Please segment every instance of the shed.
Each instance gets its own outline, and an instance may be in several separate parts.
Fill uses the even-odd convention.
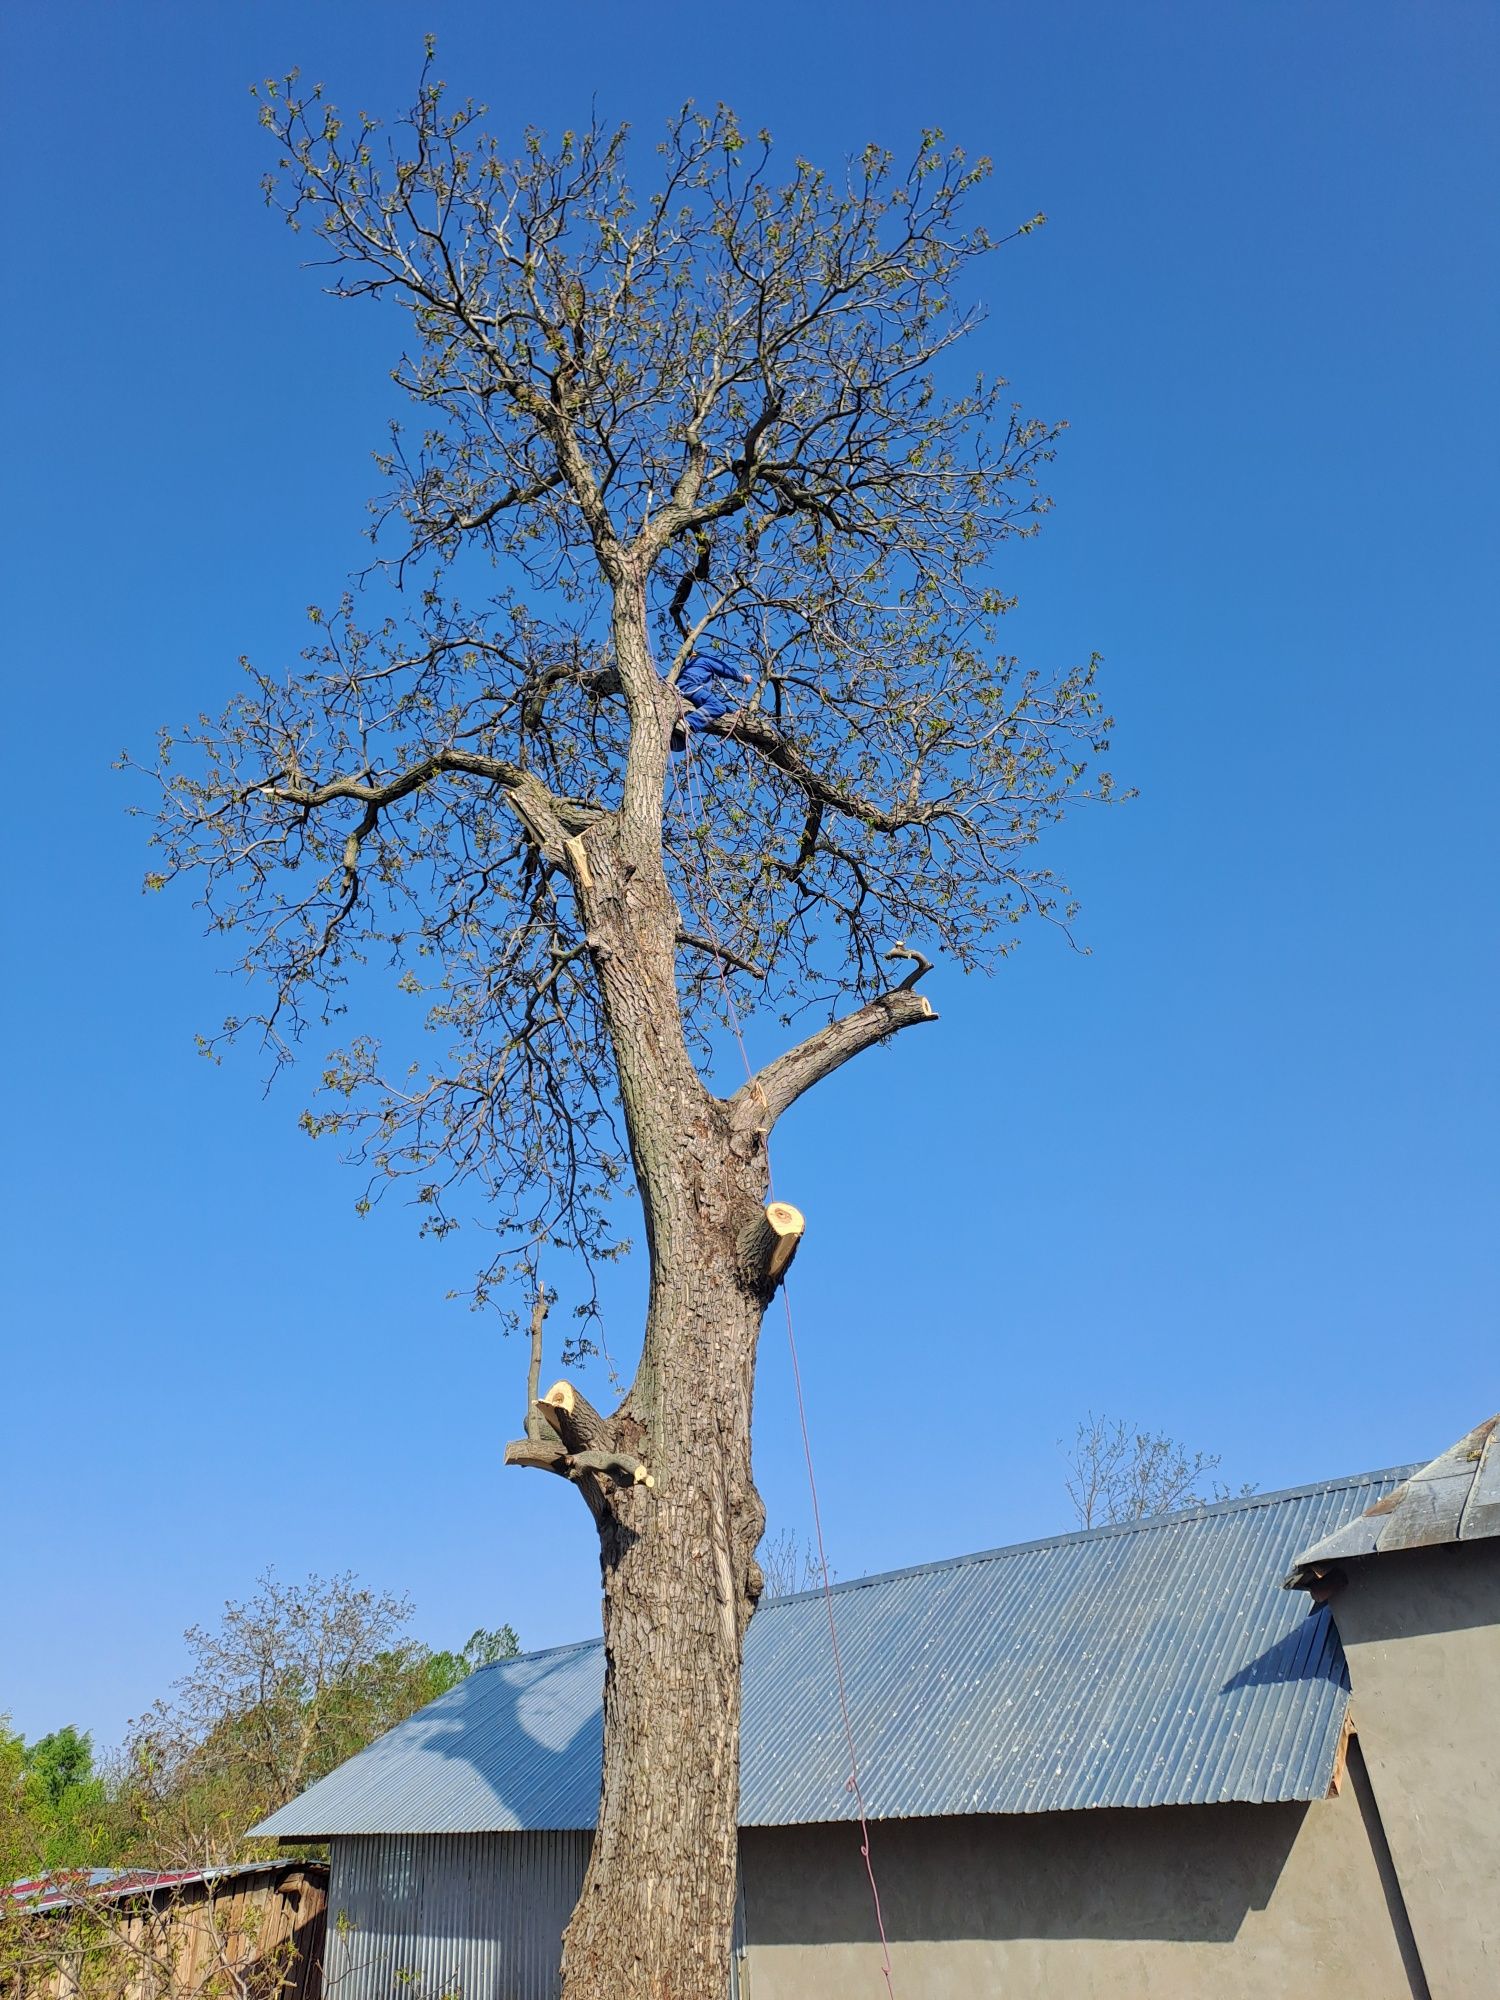
[[[322,1862],[281,1859],[218,1867],[170,1870],[107,1868],[62,1870],[0,1888],[0,1925],[5,1943],[2,1987],[29,2000],[225,2000],[320,2000],[328,1869]]]
[[[1415,1468],[1400,1467],[945,1561],[835,1586],[834,1604],[885,1912],[902,1996],[1042,1990],[1121,2000],[1212,1992],[1223,2000],[1399,2000],[1451,1991],[1427,1982],[1367,1763],[1348,1754],[1358,1714],[1334,1606],[1279,1588],[1294,1559],[1398,1493]],[[505,1660],[474,1675],[254,1829],[286,1840],[331,1842],[329,1973],[347,2000],[387,2000],[399,1989],[462,1990],[468,2000],[541,2000],[556,1993],[560,1935],[585,1870],[600,1771],[602,1648],[594,1641]],[[766,1603],[750,1626],[746,1656],[737,1971],[756,2000],[835,2000],[872,1990],[877,1958],[820,1592]]]

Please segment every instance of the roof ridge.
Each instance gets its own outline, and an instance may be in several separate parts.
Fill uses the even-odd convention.
[[[562,1643],[549,1647],[524,1650],[484,1664],[474,1669],[466,1679],[472,1679],[482,1673],[494,1671],[515,1665],[519,1661],[526,1661],[546,1658],[566,1653],[582,1651],[602,1645],[602,1635],[591,1638]],[[457,1682],[454,1687],[460,1687],[465,1683]]]
[[[1158,1531],[1188,1519],[1204,1518],[1369,1486],[1381,1481],[1409,1479],[1422,1463],[1415,1462],[1268,1491],[1236,1496],[1129,1521],[1067,1531],[1014,1544],[1001,1545],[878,1572],[830,1584],[830,1593],[836,1595],[904,1579],[1090,1541],[1099,1541]],[[602,1647],[602,1636],[596,1637],[523,1652],[476,1669],[476,1673],[500,1670],[524,1662]],[[783,1606],[823,1596],[823,1585],[765,1600],[759,1608],[761,1616]]]
[[[1379,1469],[1266,1492],[1235,1496],[1222,1501],[1203,1503],[1135,1520],[1069,1531],[910,1565],[832,1584],[834,1594],[937,1571],[1027,1554],[1044,1549],[1157,1531],[1188,1519],[1203,1518],[1366,1486],[1382,1480],[1409,1478],[1418,1467],[1414,1464]],[[767,1601],[762,1609],[824,1595],[820,1586]]]

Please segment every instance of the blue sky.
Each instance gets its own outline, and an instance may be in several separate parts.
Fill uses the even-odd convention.
[[[871,138],[903,148],[929,123],[997,161],[987,220],[1052,219],[993,266],[976,363],[1003,368],[1030,410],[1070,420],[1046,531],[1011,563],[1015,648],[1041,662],[1104,653],[1130,807],[1069,823],[1053,849],[1083,897],[1086,957],[1037,932],[993,981],[933,975],[943,1025],[848,1068],[784,1126],[777,1185],[811,1217],[793,1291],[832,1564],[844,1577],[1069,1527],[1058,1441],[1093,1407],[1222,1452],[1225,1477],[1272,1487],[1432,1454],[1500,1403],[1495,1325],[1495,625],[1493,603],[1496,307],[1493,92],[1500,15],[1485,4],[961,4],[679,5],[85,4],[9,11],[5,34],[5,554],[9,690],[6,1288],[11,1347],[0,1578],[0,1702],[30,1734],[71,1721],[110,1742],[181,1667],[180,1634],[261,1570],[345,1569],[414,1595],[422,1635],[444,1642],[507,1618],[536,1646],[597,1629],[598,1579],[588,1519],[565,1488],[499,1466],[520,1417],[522,1352],[445,1296],[469,1244],[420,1245],[400,1210],[357,1221],[354,1179],[295,1130],[296,1086],[264,1096],[253,1060],[206,1066],[191,1039],[234,1004],[184,896],[142,899],[143,837],[111,758],[231,690],[239,653],[275,663],[362,556],[363,503],[390,398],[391,323],[329,302],[257,192],[265,157],[247,86],[297,62],[344,103],[392,113],[408,101],[427,26],[452,84],[489,100],[503,129],[628,117],[646,142],[681,99],[728,100],[792,151],[831,161]],[[764,1343],[755,1451],[773,1522],[803,1531],[809,1512],[779,1318]]]

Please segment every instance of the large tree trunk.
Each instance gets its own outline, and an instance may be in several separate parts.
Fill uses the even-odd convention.
[[[741,1646],[762,1580],[753,1555],[765,1518],[750,1472],[750,1419],[757,1333],[775,1279],[753,1247],[768,1188],[764,1133],[743,1131],[698,1077],[684,1043],[676,989],[677,912],[660,863],[659,800],[674,700],[660,690],[660,743],[633,744],[631,777],[621,817],[570,842],[570,860],[611,1034],[648,1240],[652,1284],[641,1360],[628,1397],[611,1418],[559,1416],[559,1439],[573,1452],[601,1446],[640,1461],[647,1479],[584,1471],[579,1481],[598,1522],[604,1590],[604,1771],[599,1821],[586,1883],[564,1942],[565,2000],[723,2000],[727,1991],[737,1859]],[[622,655],[645,656],[642,621],[622,615],[616,632]]]
[[[763,1303],[740,1283],[730,1258],[701,1242],[663,1268],[653,1291],[647,1346],[653,1381],[639,1380],[626,1409],[645,1417],[640,1447],[656,1482],[606,1498],[600,1516],[606,1658],[604,1774],[598,1827],[586,1883],[566,1936],[563,1965],[565,2000],[725,2000],[728,1982],[736,1871],[741,1660],[743,1638],[761,1582],[753,1554],[765,1517],[751,1480],[749,1426],[754,1348]]]

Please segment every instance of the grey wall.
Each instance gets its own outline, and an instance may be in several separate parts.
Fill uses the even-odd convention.
[[[554,2000],[559,1991],[560,1938],[582,1886],[592,1836],[585,1833],[348,1837],[331,1843],[323,2000],[538,2000]]]
[[[1500,1992],[1500,1540],[1385,1553],[1347,1565],[1347,1582],[1331,1602],[1349,1664],[1353,1713],[1373,1795],[1386,1834],[1433,2000],[1471,2000]]]
[[[872,1829],[872,1846],[900,2000],[970,2000],[989,1993],[1066,1995],[1072,2000],[1349,2000],[1421,2000],[1400,1946],[1400,1910],[1393,1911],[1357,1798],[1347,1785],[1340,1797],[1308,1806],[1221,1806],[882,1823]],[[846,1826],[744,1832],[742,1852],[748,1955],[744,2000],[865,2000],[882,1989],[870,1898],[855,1829]]]

